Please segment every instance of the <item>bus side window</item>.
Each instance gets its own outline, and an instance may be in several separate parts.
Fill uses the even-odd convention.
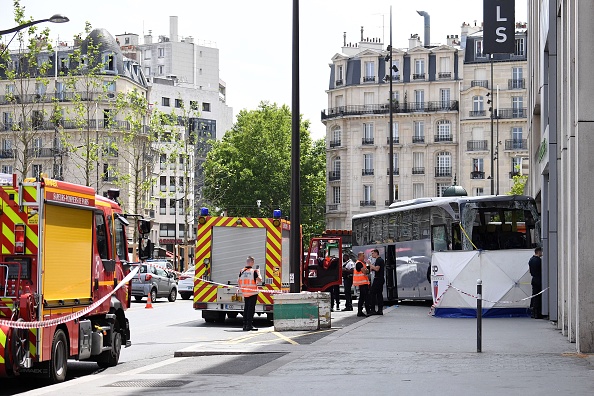
[[[448,244],[446,230],[446,225],[437,225],[432,227],[432,251],[448,251]]]

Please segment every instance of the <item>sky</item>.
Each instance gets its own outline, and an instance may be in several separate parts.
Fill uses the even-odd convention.
[[[46,23],[37,26],[51,28],[51,38],[71,41],[74,34],[83,32],[86,20],[94,27],[106,28],[111,34],[136,33],[141,37],[151,29],[153,37],[169,34],[169,16],[178,16],[178,33],[180,37],[193,36],[196,42],[207,42],[219,49],[220,63],[220,77],[227,84],[227,104],[232,107],[235,117],[241,109],[254,110],[262,100],[291,106],[292,94],[292,0],[174,0],[166,2],[153,0],[104,0],[100,2],[81,0],[21,0],[27,18],[44,19],[58,13],[68,17],[70,22],[62,24]],[[393,47],[406,48],[411,34],[417,33],[424,40],[424,20],[415,10],[428,12],[431,19],[430,42],[437,44],[445,44],[447,35],[460,33],[462,22],[481,24],[483,0],[395,0],[391,1],[375,0],[365,2],[349,0],[299,0],[300,82],[300,112],[311,124],[312,136],[316,139],[325,137],[325,128],[320,119],[321,111],[328,107],[327,91],[329,82],[331,58],[341,51],[344,31],[348,42],[354,43],[360,40],[360,29],[364,26],[364,37],[381,39],[385,47],[389,42],[390,6],[392,6]],[[0,31],[14,27],[12,0],[0,0]],[[516,21],[527,21],[527,0],[515,0]],[[10,35],[2,37],[3,42],[10,40]]]

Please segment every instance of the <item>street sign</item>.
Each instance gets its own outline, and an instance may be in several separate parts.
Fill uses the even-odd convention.
[[[502,53],[513,54],[515,51],[515,0],[483,0],[483,52],[486,54],[495,54]]]

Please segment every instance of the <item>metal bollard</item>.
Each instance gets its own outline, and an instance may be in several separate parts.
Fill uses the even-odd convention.
[[[482,280],[478,278],[477,283],[477,352],[480,353],[482,352]]]

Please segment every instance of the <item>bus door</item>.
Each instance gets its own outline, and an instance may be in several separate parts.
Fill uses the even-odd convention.
[[[386,260],[385,268],[386,286],[386,297],[388,301],[398,300],[397,276],[396,271],[396,258],[395,245],[387,245]]]
[[[330,287],[335,285],[338,286],[342,283],[342,242],[340,238],[311,238],[303,273],[303,283],[305,290],[314,292],[317,291],[325,291]]]

